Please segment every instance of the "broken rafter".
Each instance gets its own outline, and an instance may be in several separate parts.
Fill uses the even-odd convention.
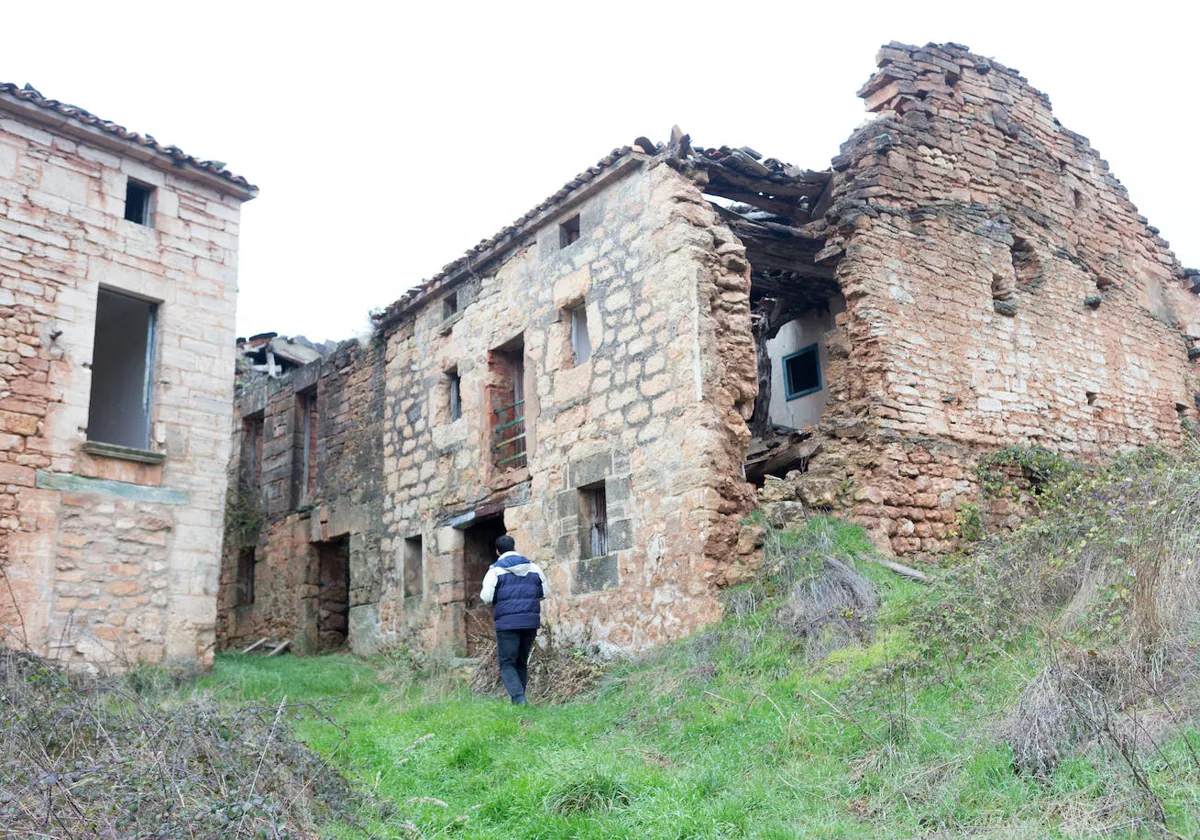
[[[830,177],[828,172],[814,173],[805,173],[800,176],[790,176],[777,173],[762,175],[749,174],[732,168],[722,162],[700,157],[692,158],[693,165],[709,174],[710,186],[714,180],[725,182],[728,188],[742,189],[776,198],[801,198],[818,199],[823,192]]]

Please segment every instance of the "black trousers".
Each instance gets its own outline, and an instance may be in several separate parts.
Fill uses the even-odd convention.
[[[523,703],[525,699],[525,690],[527,683],[527,663],[537,632],[537,628],[516,630],[497,630],[497,654],[501,676],[513,703]]]

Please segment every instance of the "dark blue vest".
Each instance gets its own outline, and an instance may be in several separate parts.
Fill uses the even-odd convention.
[[[494,621],[496,630],[537,629],[540,625],[540,602],[544,594],[540,575],[532,571],[522,577],[511,572],[498,575],[494,598]],[[493,564],[493,568],[506,569],[528,563],[528,559],[515,554],[504,557]]]

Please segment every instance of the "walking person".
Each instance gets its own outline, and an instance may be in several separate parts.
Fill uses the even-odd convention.
[[[527,663],[540,623],[540,603],[548,594],[546,577],[538,566],[515,551],[515,542],[512,537],[504,534],[495,541],[496,561],[489,567],[483,582],[481,598],[484,603],[492,604],[497,643],[497,653],[501,676],[514,704],[526,704]]]

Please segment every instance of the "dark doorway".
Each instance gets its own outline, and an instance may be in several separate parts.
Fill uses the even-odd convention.
[[[490,607],[482,603],[480,596],[484,577],[495,556],[494,544],[496,539],[506,533],[501,514],[477,520],[464,531],[463,564],[461,579],[464,583],[465,629],[466,656],[478,655],[481,643],[494,638],[494,631]]]
[[[349,539],[347,535],[337,539],[315,544],[318,552],[318,581],[316,625],[318,650],[329,650],[339,648],[345,644],[348,632],[349,595],[350,583],[349,554]]]

